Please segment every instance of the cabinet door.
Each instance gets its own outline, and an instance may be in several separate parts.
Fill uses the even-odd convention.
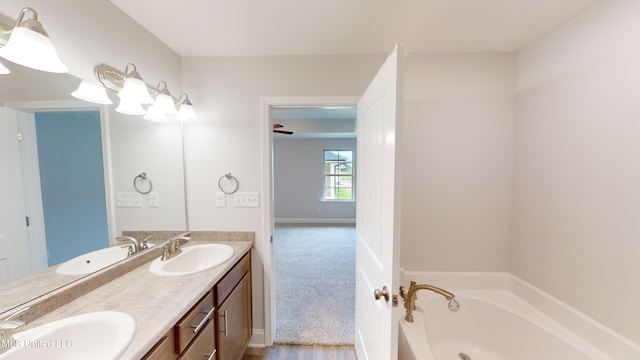
[[[147,360],[173,360],[177,359],[178,355],[174,351],[175,347],[175,343],[174,332],[172,328],[168,334],[159,341],[154,348],[142,359]]]
[[[222,303],[218,309],[218,352],[222,360],[240,360],[251,337],[252,328],[251,307],[251,272],[247,272],[226,300]]]

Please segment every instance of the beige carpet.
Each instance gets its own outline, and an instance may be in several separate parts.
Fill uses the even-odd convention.
[[[354,341],[355,283],[355,227],[351,225],[287,225],[277,224],[274,235],[275,263],[276,330],[275,343],[282,344],[352,345]]]

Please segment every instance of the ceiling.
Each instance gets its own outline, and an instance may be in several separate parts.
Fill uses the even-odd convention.
[[[599,0],[162,0],[112,0],[110,1],[182,56],[240,56],[287,55],[354,54],[387,53],[395,43],[401,43],[409,53],[434,52],[512,52],[521,49],[533,40],[571,18]]]
[[[110,0],[118,7],[181,56],[242,56],[376,54],[388,53],[397,42],[409,53],[448,52],[515,52],[592,5],[599,0],[166,0]],[[284,125],[284,129],[295,131],[293,136],[275,134],[275,138],[355,137],[355,109],[299,109],[275,109],[272,121]]]
[[[278,134],[274,134],[274,138],[279,139],[322,138],[356,138],[356,124],[357,110],[355,106],[328,106],[326,107],[279,107],[273,108],[271,116],[274,124],[280,124],[284,126],[280,130],[287,130],[295,132],[290,135]]]

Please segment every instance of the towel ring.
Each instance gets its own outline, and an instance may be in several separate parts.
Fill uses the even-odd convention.
[[[142,172],[142,173],[136,176],[133,181],[133,186],[136,191],[141,194],[148,194],[152,189],[152,184],[151,180],[147,177],[146,172]],[[146,190],[141,190],[139,186],[140,183],[147,183]]]
[[[238,188],[239,183],[237,179],[229,172],[226,173],[226,174],[219,178],[218,183],[218,185],[221,191],[227,194],[232,194],[236,192]],[[223,183],[223,179],[227,179],[226,186]]]

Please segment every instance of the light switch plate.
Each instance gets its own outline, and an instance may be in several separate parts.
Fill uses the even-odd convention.
[[[140,193],[116,193],[116,207],[142,207],[142,201]]]
[[[150,195],[149,200],[149,207],[159,207],[159,193],[155,192],[152,192],[148,195]]]
[[[259,196],[259,192],[236,192],[233,199],[234,207],[259,207],[260,205]]]
[[[226,207],[226,194],[223,192],[217,192],[216,195],[216,201],[217,207]]]

